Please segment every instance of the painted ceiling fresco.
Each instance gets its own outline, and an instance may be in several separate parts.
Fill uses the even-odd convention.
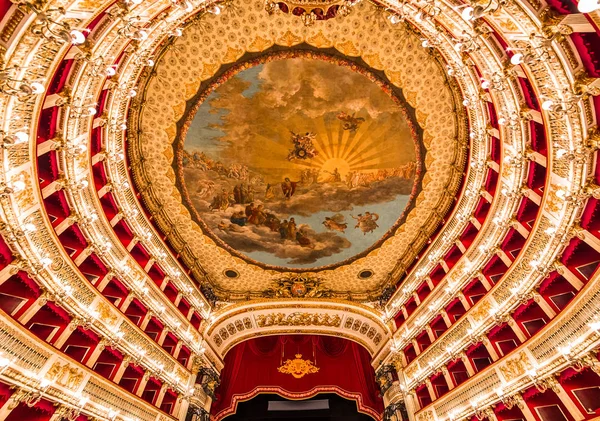
[[[183,147],[179,149],[178,164],[190,210],[206,232],[232,252],[252,262],[284,268],[312,268],[338,264],[352,259],[376,246],[382,238],[392,234],[416,190],[416,180],[420,168],[416,137],[404,104],[383,82],[363,69],[330,56],[280,54],[245,63],[231,70],[209,86],[196,105],[195,113],[186,125]]]

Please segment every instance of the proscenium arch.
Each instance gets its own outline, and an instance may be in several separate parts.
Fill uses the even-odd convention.
[[[390,327],[382,320],[383,314],[372,308],[362,305],[332,300],[311,300],[301,301],[289,299],[277,301],[262,300],[230,306],[213,315],[205,330],[205,337],[207,342],[222,361],[228,351],[241,342],[257,337],[286,334],[308,334],[341,337],[357,343],[365,348],[373,358],[378,354],[392,334]]]
[[[306,400],[321,394],[335,394],[343,398],[354,402],[358,412],[367,415],[376,420],[381,420],[382,416],[381,397],[375,381],[375,371],[371,363],[371,354],[365,346],[349,339],[331,335],[303,334],[306,332],[289,332],[281,335],[267,335],[273,340],[266,342],[270,345],[259,345],[254,341],[266,337],[260,336],[240,341],[231,347],[225,358],[225,367],[221,375],[224,389],[220,389],[220,396],[216,405],[211,407],[211,419],[219,421],[237,412],[237,404],[253,399],[262,394],[273,394],[291,400]],[[298,347],[296,353],[312,360],[307,348],[313,347],[314,364],[318,367],[316,371],[308,374],[304,382],[299,382],[287,374],[281,374],[276,371],[280,364],[278,355],[282,354],[282,362],[290,358],[296,344]],[[343,347],[330,353],[321,341],[327,338],[342,339]],[[293,350],[283,356],[283,352],[289,345]],[[316,340],[322,345],[316,345],[320,351],[314,351]],[[300,336],[299,340],[290,338]],[[341,375],[340,370],[346,373]],[[340,373],[339,376],[331,373]],[[323,376],[327,379],[324,383]]]

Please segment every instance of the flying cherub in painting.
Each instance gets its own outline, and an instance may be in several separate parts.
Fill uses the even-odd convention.
[[[313,141],[316,140],[316,135],[311,132],[307,132],[304,134],[297,134],[291,130],[291,139],[294,145],[294,149],[290,149],[287,159],[290,161],[298,159],[304,160],[313,158],[317,156],[318,152],[314,146]]]
[[[333,231],[338,231],[344,233],[347,228],[347,224],[343,215],[338,213],[330,217],[326,217],[322,223],[328,230]]]
[[[376,222],[379,218],[379,214],[369,212],[365,212],[365,214],[360,214],[356,217],[351,214],[352,218],[357,220],[355,227],[360,229],[364,235],[373,231],[380,226]]]
[[[355,117],[355,112],[351,115],[344,112],[340,112],[336,117],[343,122],[343,129],[348,131],[355,132],[365,120],[364,118],[360,117]]]

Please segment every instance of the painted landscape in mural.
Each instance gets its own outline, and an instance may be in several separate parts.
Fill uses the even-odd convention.
[[[350,258],[372,246],[395,224],[408,203],[417,170],[415,146],[404,112],[395,100],[369,77],[334,61],[301,57],[272,60],[246,68],[228,78],[213,90],[200,105],[188,128],[181,160],[187,193],[198,215],[209,229],[228,246],[255,261],[271,265],[295,268],[306,268],[334,264]]]

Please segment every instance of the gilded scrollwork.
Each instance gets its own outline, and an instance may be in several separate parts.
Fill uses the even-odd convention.
[[[519,352],[517,356],[510,359],[505,362],[504,365],[500,366],[500,371],[507,381],[511,381],[520,376],[526,373],[532,366],[531,362],[527,356],[524,352]]]
[[[273,313],[265,315],[256,315],[256,322],[259,327],[282,326],[316,326],[339,327],[341,324],[341,318],[337,315],[310,313],[296,312],[291,314],[279,313]]]
[[[306,274],[290,274],[273,282],[273,286],[262,294],[268,298],[327,298],[332,296],[331,289],[324,287],[322,279],[316,277],[308,273]]]
[[[52,383],[56,383],[72,390],[76,390],[83,381],[85,374],[75,367],[70,365],[69,363],[61,364],[60,361],[56,361],[46,373],[45,378]]]

